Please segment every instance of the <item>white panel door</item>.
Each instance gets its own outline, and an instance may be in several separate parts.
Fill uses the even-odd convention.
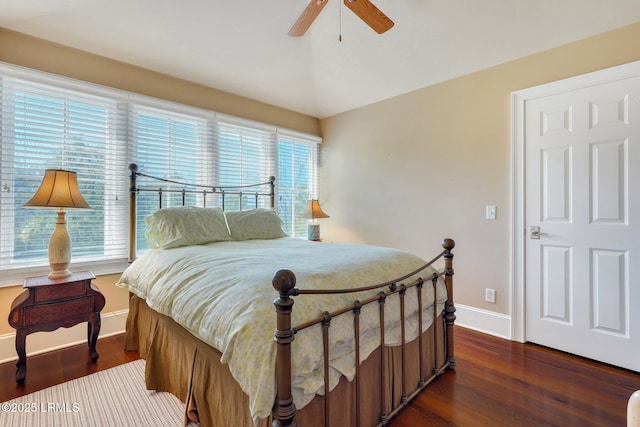
[[[525,259],[526,340],[640,372],[640,76],[527,101],[525,107],[525,224],[526,228]]]

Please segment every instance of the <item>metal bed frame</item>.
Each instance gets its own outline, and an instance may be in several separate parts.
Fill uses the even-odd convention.
[[[380,335],[381,348],[385,348],[385,302],[390,295],[398,294],[400,301],[401,335],[401,378],[402,396],[399,403],[394,407],[383,385],[381,394],[379,426],[383,426],[439,375],[448,369],[454,369],[456,364],[454,353],[454,335],[455,309],[453,301],[453,249],[456,243],[451,239],[443,239],[442,244],[443,250],[431,260],[418,269],[391,281],[355,288],[331,290],[296,288],[296,276],[292,271],[284,269],[276,271],[272,279],[272,284],[278,295],[274,302],[276,313],[274,340],[277,346],[276,355],[276,398],[272,413],[273,427],[296,426],[296,409],[292,395],[292,373],[291,346],[298,332],[315,325],[321,324],[324,347],[325,396],[329,396],[329,338],[332,317],[352,314],[354,327],[356,360],[360,360],[359,315],[364,306],[377,303],[379,307]],[[225,196],[230,195],[253,198],[257,208],[259,197],[268,197],[270,206],[275,208],[275,177],[270,177],[268,182],[242,186],[212,186],[192,184],[148,175],[139,171],[137,164],[130,164],[130,248],[129,261],[134,261],[136,254],[136,199],[141,192],[154,192],[158,194],[158,207],[162,209],[164,193],[181,193],[183,206],[186,201],[186,194],[202,194],[204,206],[209,195],[220,195],[224,210]],[[305,295],[321,295],[353,292],[380,290],[376,295],[363,301],[354,301],[352,305],[331,311],[325,311],[319,318],[301,325],[291,325],[291,316],[295,297]],[[433,341],[434,349],[443,344],[445,355],[444,363],[437,367],[435,358],[432,367],[422,363],[423,313],[422,288],[430,282],[434,289],[433,322],[443,319],[444,342],[440,343],[435,332]],[[405,299],[412,288],[416,290],[419,318],[419,378],[414,378],[416,386],[411,388],[405,365]],[[360,368],[357,363],[354,381],[356,426],[360,427]],[[436,283],[442,277],[448,294],[442,312],[438,312],[435,289]],[[138,176],[166,184],[172,184],[183,188],[139,187],[137,183]],[[444,259],[444,269],[427,277],[419,277],[421,273],[440,259]],[[387,382],[387,371],[382,368],[386,363],[384,350],[381,354],[380,371],[382,385]],[[329,427],[330,399],[324,398],[324,426]],[[383,408],[393,408],[387,414]]]

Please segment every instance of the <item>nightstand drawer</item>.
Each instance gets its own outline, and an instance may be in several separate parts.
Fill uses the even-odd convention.
[[[58,285],[46,286],[35,288],[35,302],[37,303],[57,300],[82,295],[86,293],[86,281],[79,281],[66,284],[62,286]]]
[[[24,326],[43,325],[55,323],[79,322],[87,321],[92,313],[94,313],[94,296],[87,296],[80,298],[56,303],[44,304],[37,306],[25,307],[24,312]]]

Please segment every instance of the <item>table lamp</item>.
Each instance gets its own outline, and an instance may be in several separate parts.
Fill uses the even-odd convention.
[[[66,227],[65,214],[65,209],[91,208],[81,194],[78,185],[76,172],[57,169],[47,169],[39,188],[35,194],[23,207],[58,209],[58,216],[55,228],[51,236],[48,250],[49,262],[52,272],[47,276],[51,279],[67,278],[71,275],[68,269],[71,258],[71,246],[70,237]]]
[[[330,217],[321,209],[318,199],[312,199],[307,202],[306,208],[303,214],[303,217],[312,219],[307,226],[308,236],[308,240],[315,241],[320,241],[320,225],[316,222],[316,218],[326,218]]]

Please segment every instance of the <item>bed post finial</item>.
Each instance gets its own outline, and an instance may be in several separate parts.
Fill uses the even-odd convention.
[[[290,270],[286,269],[282,269],[275,272],[272,279],[272,284],[275,289],[280,293],[281,297],[285,294],[289,296],[291,291],[294,289],[296,282],[296,277],[294,273]]]
[[[291,326],[291,313],[294,302],[291,297],[296,283],[296,277],[292,271],[284,269],[275,272],[272,279],[272,286],[278,291],[279,296],[274,302],[277,314],[277,321],[274,338],[277,345],[276,352],[276,400],[272,411],[273,427],[296,427],[295,419],[296,409],[291,392],[292,384],[291,372],[292,368],[291,353],[291,343],[294,339],[294,331]]]
[[[136,207],[137,179],[138,165],[132,162],[128,167],[130,174],[129,199],[130,200],[129,213],[129,255],[128,259],[129,263],[133,262],[136,257],[136,215],[137,211]]]
[[[449,368],[455,369],[456,363],[454,352],[454,323],[456,318],[455,311],[456,311],[453,300],[453,277],[454,273],[453,264],[453,255],[452,250],[455,246],[455,240],[447,238],[442,241],[442,245],[444,249],[445,273],[445,282],[447,293],[447,299],[445,303],[444,313],[444,317],[446,328],[446,343],[447,347],[446,351],[446,355]]]

